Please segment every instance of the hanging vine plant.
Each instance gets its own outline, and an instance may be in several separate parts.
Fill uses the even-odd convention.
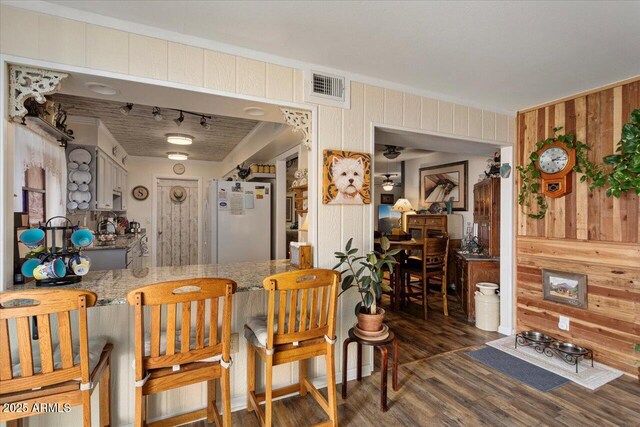
[[[589,181],[589,190],[607,186],[605,193],[608,197],[620,197],[625,191],[633,191],[640,196],[640,109],[635,109],[630,116],[630,122],[623,126],[620,141],[616,148],[616,153],[604,157],[603,162],[610,167],[610,171],[606,169],[604,165],[596,165],[588,160],[587,154],[590,147],[586,144],[577,140],[573,134],[559,134],[561,127],[554,128],[554,137],[543,140],[536,143],[536,151],[530,153],[529,161],[526,165],[517,167],[522,182],[518,198],[518,202],[526,216],[535,219],[541,219],[545,217],[548,209],[548,205],[543,194],[539,193],[541,175],[535,164],[538,160],[537,152],[546,145],[552,144],[556,141],[562,142],[570,149],[575,149],[576,157],[576,164],[572,170],[582,174],[580,182]],[[535,212],[531,212],[533,201],[537,208]]]
[[[584,183],[588,178],[591,182],[590,187],[605,185],[605,176],[602,165],[596,165],[589,161],[587,157],[587,153],[590,148],[588,145],[576,139],[574,134],[560,134],[561,127],[557,127],[553,129],[555,136],[536,142],[536,150],[529,154],[529,163],[517,167],[522,182],[518,198],[518,202],[521,207],[523,212],[529,217],[535,219],[541,219],[545,217],[548,209],[548,205],[544,195],[539,192],[541,175],[535,164],[538,160],[538,156],[537,152],[546,145],[550,145],[557,141],[564,143],[568,149],[575,150],[576,156],[576,164],[573,170],[584,175],[579,180]],[[531,212],[533,201],[536,205],[536,211]]]
[[[621,139],[616,148],[616,153],[603,158],[603,161],[613,169],[605,176],[608,186],[606,192],[606,196],[613,196],[618,198],[623,193],[627,191],[635,191],[636,194],[640,195],[640,109],[635,109],[630,116],[630,122],[623,126],[621,135]]]

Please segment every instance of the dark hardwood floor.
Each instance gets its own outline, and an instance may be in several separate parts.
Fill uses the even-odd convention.
[[[339,422],[342,426],[509,426],[565,426],[575,427],[596,426],[640,426],[640,382],[632,377],[622,377],[593,392],[570,382],[547,393],[541,392],[485,366],[467,356],[466,352],[483,347],[484,343],[498,338],[500,334],[481,331],[464,321],[462,312],[454,298],[449,300],[450,316],[445,319],[439,301],[430,302],[429,321],[421,321],[421,308],[416,306],[399,313],[388,310],[386,323],[398,334],[400,351],[399,392],[394,392],[389,384],[389,410],[385,414],[379,411],[380,374],[376,373],[363,379],[362,383],[349,382],[349,399],[341,400],[338,384],[338,400]],[[274,404],[274,426],[307,426],[326,420],[323,412],[310,395],[304,398],[298,396],[278,401]],[[232,424],[239,426],[259,426],[255,415],[244,410],[233,413]],[[192,426],[206,426],[203,421]]]

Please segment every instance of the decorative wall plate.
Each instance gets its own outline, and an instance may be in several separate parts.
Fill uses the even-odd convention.
[[[181,175],[184,174],[186,169],[184,164],[178,163],[177,163],[173,166],[173,170],[177,175]]]
[[[133,197],[137,200],[142,201],[147,199],[149,195],[149,190],[144,186],[140,185],[133,188],[132,193]]]

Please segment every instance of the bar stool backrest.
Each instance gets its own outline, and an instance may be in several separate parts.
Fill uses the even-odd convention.
[[[447,261],[448,255],[449,239],[448,235],[445,233],[436,237],[428,237],[424,239],[422,256],[423,264],[423,271],[432,270],[439,268],[441,268],[446,272]]]
[[[87,316],[87,308],[94,306],[97,298],[95,293],[85,290],[53,290],[48,289],[6,292],[0,294],[0,392],[4,394],[30,390],[80,378],[84,385],[90,382]],[[74,354],[72,334],[72,316],[77,310],[79,338],[78,359]],[[12,363],[18,362],[12,359],[11,350],[12,346],[17,349],[20,367],[20,374],[14,376]],[[32,343],[32,334],[37,331],[37,353]],[[31,317],[37,320],[37,329],[31,330]],[[15,327],[16,333],[13,340],[10,331]],[[59,355],[54,353],[56,343],[59,347]]]
[[[220,358],[226,362],[230,362],[231,320],[232,296],[236,289],[236,284],[233,280],[218,278],[200,278],[158,283],[138,288],[129,292],[127,296],[128,303],[134,307],[135,314],[134,329],[136,380],[141,380],[146,370],[170,367],[216,357]],[[166,318],[166,342],[164,350],[161,345],[162,337],[162,314],[163,310]],[[219,317],[219,302],[222,298],[222,318],[221,337],[218,333]],[[195,305],[195,326],[192,340],[192,309]],[[145,310],[149,311],[150,325],[145,329]],[[145,350],[145,335],[149,336],[150,350],[148,354]],[[207,312],[209,320],[209,335],[205,338]]]
[[[298,343],[319,338],[325,336],[329,339],[335,339],[336,317],[336,309],[340,274],[334,270],[322,269],[308,269],[282,273],[265,278],[263,282],[264,289],[268,292],[268,305],[267,326],[268,336],[266,349],[270,350],[275,345]]]

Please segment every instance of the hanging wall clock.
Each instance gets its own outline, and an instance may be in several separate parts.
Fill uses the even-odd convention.
[[[574,148],[568,148],[567,145],[559,141],[556,141],[550,144],[545,144],[541,149],[537,151],[538,160],[535,162],[536,168],[540,171],[542,184],[542,193],[551,198],[558,198],[572,192],[572,183],[571,174],[576,163],[576,154]]]

